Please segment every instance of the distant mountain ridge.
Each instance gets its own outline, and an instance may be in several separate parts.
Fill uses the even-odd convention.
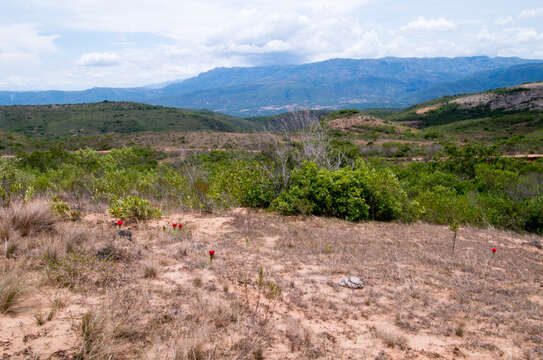
[[[106,101],[131,101],[166,106],[197,109],[207,109],[237,116],[247,117],[272,114],[304,109],[330,110],[344,108],[406,107],[439,96],[483,91],[498,87],[512,86],[522,82],[543,80],[543,61],[501,57],[480,57],[443,58],[422,58],[334,59],[321,62],[299,65],[234,68],[217,68],[183,81],[167,83],[162,86],[153,86],[137,88],[95,88],[82,91],[46,91],[22,92],[0,91],[0,105],[49,104],[63,104]]]

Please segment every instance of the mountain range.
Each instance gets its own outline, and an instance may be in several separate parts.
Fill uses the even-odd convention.
[[[314,63],[298,65],[224,68],[217,68],[185,80],[167,83],[163,86],[153,86],[134,88],[96,88],[80,91],[26,91],[22,92],[0,91],[0,105],[24,105],[67,104],[109,101],[130,101],[163,106],[197,109],[206,109],[236,116],[247,117],[274,114],[301,109],[382,108],[400,108],[442,96],[485,91],[495,88],[511,86],[521,83],[543,80],[543,61],[526,59],[497,57],[479,57],[442,58],[395,58],[391,57],[378,59],[335,59]]]

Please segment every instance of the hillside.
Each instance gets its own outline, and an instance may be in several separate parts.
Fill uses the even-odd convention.
[[[125,102],[103,102],[99,103],[68,105],[26,106],[0,106],[0,130],[14,132],[36,137],[88,136],[109,133],[129,133],[145,131],[178,131],[201,130],[230,131],[251,129],[255,127],[253,122],[209,111],[188,110]]]
[[[157,86],[127,89],[115,88],[97,88],[81,91],[48,91],[20,92],[0,91],[0,104],[6,105],[83,103],[106,100],[113,101],[131,101],[191,109],[208,109],[237,116],[249,117],[282,113],[302,109],[374,108],[379,107],[395,108],[408,106],[437,96],[492,89],[498,86],[509,86],[524,81],[541,81],[541,67],[527,67],[520,70],[514,66],[539,63],[537,61],[515,58],[466,57],[462,58],[389,58],[378,59],[336,59],[302,65],[272,66],[240,68],[217,68],[186,80]]]
[[[496,89],[490,91],[474,94],[454,96],[448,96],[413,106],[401,112],[395,113],[388,117],[392,120],[408,122],[419,127],[427,127],[435,125],[441,125],[458,121],[477,118],[491,117],[522,112],[530,112],[537,113],[543,111],[543,82],[529,83],[506,88]]]
[[[531,64],[523,64],[510,67],[509,68],[478,72],[464,79],[435,86],[425,90],[417,92],[414,97],[418,102],[426,101],[441,96],[482,92],[492,89],[507,87],[522,83],[538,81],[543,81],[543,64],[539,63],[533,63]]]
[[[524,153],[543,152],[543,82],[530,83],[474,94],[450,97],[445,97],[416,105],[400,112],[389,114],[386,119],[402,124],[422,129],[424,137],[434,139],[445,138],[464,143],[473,143],[478,142],[498,145],[502,151],[513,153],[517,152]]]

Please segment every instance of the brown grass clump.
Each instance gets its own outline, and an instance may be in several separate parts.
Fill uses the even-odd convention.
[[[58,219],[51,209],[50,205],[45,201],[34,201],[26,204],[21,202],[12,204],[9,208],[0,210],[0,235],[4,238],[10,239],[10,228],[24,237],[36,233],[51,231]]]
[[[407,341],[406,337],[400,334],[390,331],[381,329],[377,329],[375,332],[375,336],[383,341],[387,347],[392,348],[398,348],[403,350],[407,348]]]
[[[76,359],[95,359],[134,358],[142,350],[137,347],[128,348],[126,344],[136,343],[150,334],[145,334],[145,326],[142,322],[142,311],[150,310],[146,295],[142,290],[129,288],[110,294],[105,298],[102,307],[89,311],[83,315],[78,326],[78,331],[80,339],[80,347]]]
[[[0,210],[0,242],[6,242],[14,239],[16,235],[9,218],[7,216],[3,216],[6,211],[1,209]]]
[[[26,293],[26,289],[23,276],[19,270],[15,269],[9,269],[3,272],[0,281],[0,314],[16,313],[25,297]]]
[[[157,277],[157,268],[151,265],[145,265],[144,268],[144,275],[143,273],[144,278],[152,279]]]
[[[81,339],[81,347],[78,354],[76,355],[76,359],[106,359],[108,354],[105,354],[104,341],[104,319],[92,312],[88,312],[82,316],[79,331]]]

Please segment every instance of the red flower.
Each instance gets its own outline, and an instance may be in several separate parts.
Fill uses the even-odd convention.
[[[492,252],[495,253],[497,252],[497,248],[492,248]]]
[[[174,229],[178,226],[176,225],[178,224],[174,223],[172,225]]]
[[[209,250],[210,262],[210,266],[212,263],[212,261],[214,257],[215,251],[213,250]]]
[[[119,220],[115,223],[120,227],[125,223],[121,220]]]
[[[184,226],[182,224],[178,224],[179,229],[180,229]]]

